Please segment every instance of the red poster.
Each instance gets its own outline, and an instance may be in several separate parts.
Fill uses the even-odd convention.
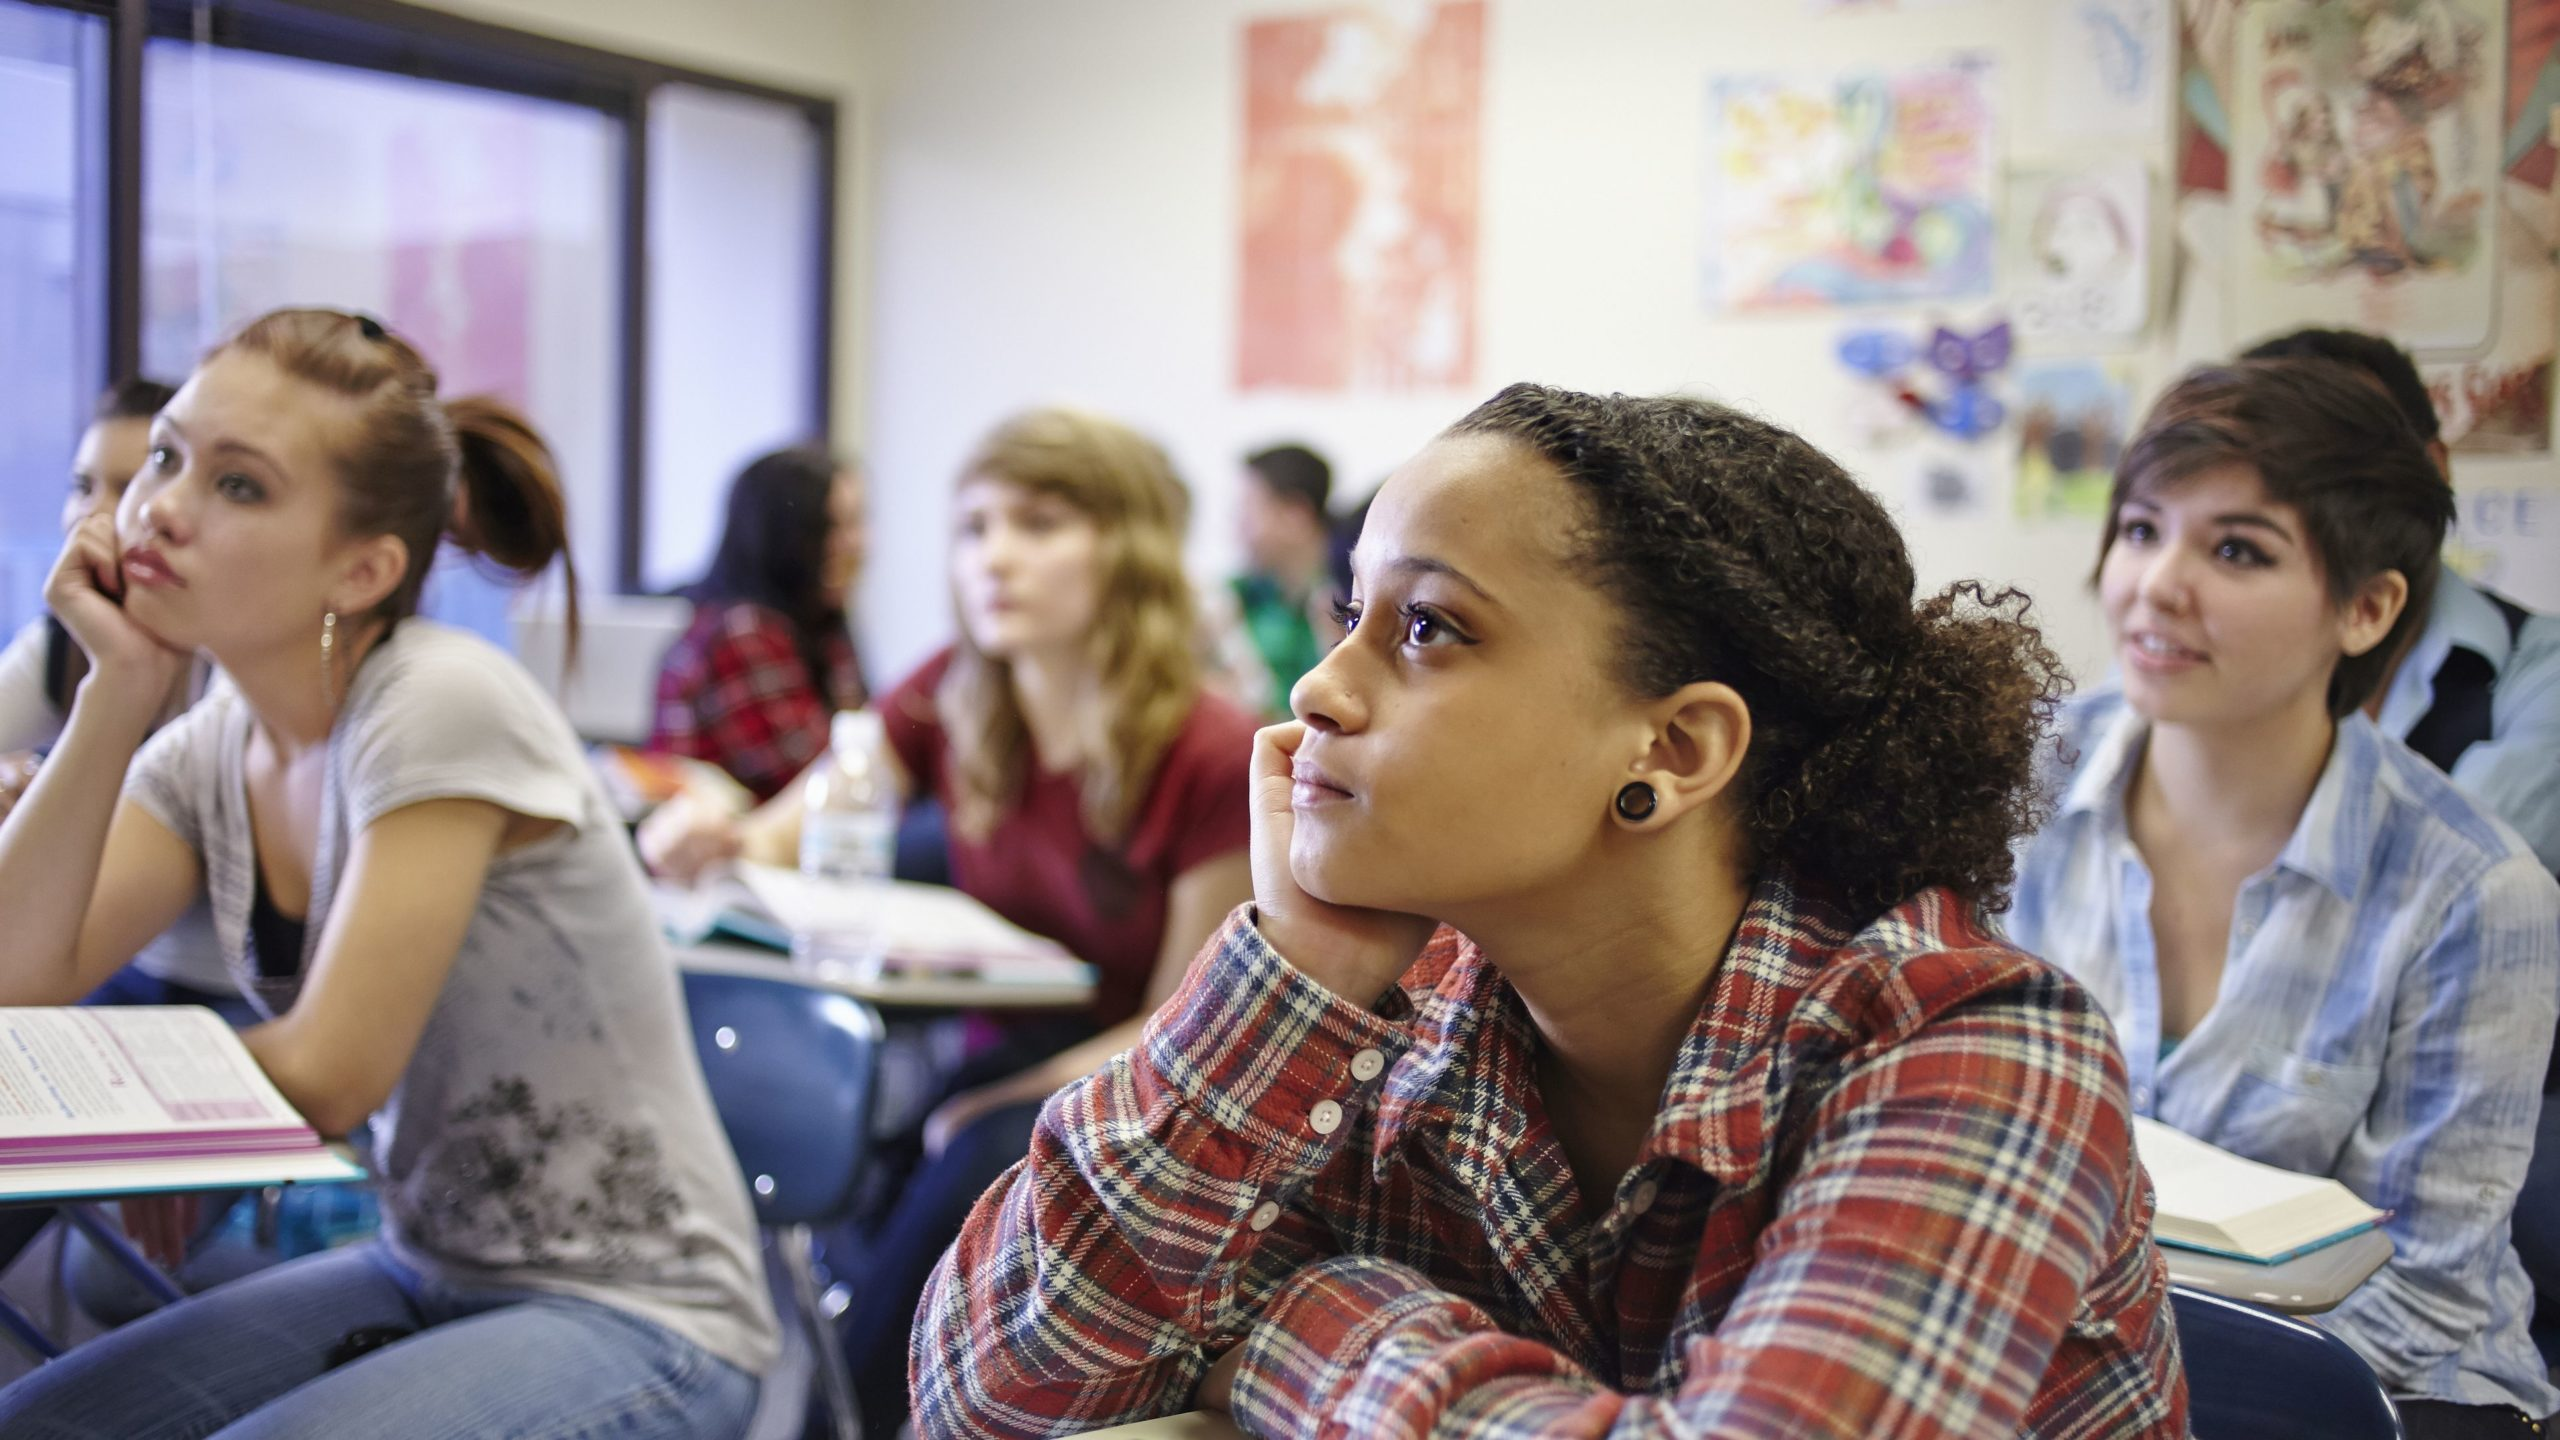
[[[1256,22],[1245,31],[1246,106],[1238,382],[1245,389],[1399,390],[1471,384],[1476,348],[1477,193],[1484,10],[1481,0],[1452,0],[1420,8],[1343,10]]]

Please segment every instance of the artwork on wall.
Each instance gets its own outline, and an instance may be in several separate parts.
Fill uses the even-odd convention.
[[[1708,303],[1724,311],[1955,299],[1989,292],[1993,269],[1994,75],[1987,57],[1962,56],[1940,65],[1854,72],[1816,81],[1765,76],[1722,76],[1711,83],[1706,267]]]
[[[1256,21],[1246,27],[1242,243],[1237,369],[1239,387],[1391,391],[1472,384],[1475,358],[1479,147],[1484,14],[1482,0],[1447,0],[1422,6],[1368,6]]]
[[[2026,519],[2064,518],[2083,519],[2102,516],[2132,420],[2131,386],[2123,373],[2089,360],[2024,365],[2015,378],[2018,418],[2018,459],[2014,497],[2017,516]]]
[[[2005,214],[2003,274],[2009,301],[2023,338],[2069,344],[2103,344],[2137,341],[2149,320],[2152,265],[2149,179],[2142,162],[2127,158],[2068,171],[2024,170],[2011,173]]]
[[[1956,442],[1978,442],[1998,429],[2008,413],[1995,388],[2012,359],[2014,330],[2008,320],[1996,319],[1967,328],[1939,320],[1915,337],[1893,327],[1860,328],[1839,336],[1834,354],[1845,370],[1867,382],[1852,394],[1851,424],[1873,444],[1886,444],[1918,425]]]
[[[2043,75],[2046,126],[2051,135],[2064,139],[2151,145],[2165,135],[2177,53],[2173,0],[2046,0]]]
[[[2232,330],[2245,337],[2307,324],[2346,325],[2383,332],[2421,351],[2477,351],[2491,340],[2497,313],[2496,219],[2506,27],[2505,0],[2384,0],[2355,6],[2310,0],[2260,0],[2238,16],[2231,86],[2224,97],[2231,132]]]

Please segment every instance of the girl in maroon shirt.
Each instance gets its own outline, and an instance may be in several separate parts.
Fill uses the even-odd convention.
[[[1101,973],[1094,1006],[1082,1016],[1010,1024],[954,1078],[923,1128],[923,1161],[872,1238],[844,1331],[866,1425],[887,1434],[905,1416],[907,1335],[924,1282],[980,1192],[1025,1152],[1041,1100],[1128,1047],[1227,913],[1250,897],[1248,772],[1255,722],[1201,686],[1193,645],[1194,611],[1181,560],[1182,489],[1161,449],[1125,426],[1100,417],[1056,409],[1028,412],[997,427],[964,468],[955,497],[951,573],[961,632],[955,641],[879,703],[906,792],[940,798],[949,816],[953,883],[1015,923],[1058,940]],[[641,845],[654,869],[681,875],[735,852],[786,865],[796,851],[800,805],[796,787],[739,826],[682,812],[642,828]]]

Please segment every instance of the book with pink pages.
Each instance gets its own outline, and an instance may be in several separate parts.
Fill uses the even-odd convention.
[[[343,1150],[320,1137],[276,1090],[228,1024],[210,1010],[189,1006],[0,1009],[0,1203],[360,1179],[366,1172]]]

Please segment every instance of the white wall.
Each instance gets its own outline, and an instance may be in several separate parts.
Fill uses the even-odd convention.
[[[1240,395],[1234,388],[1243,25],[1252,15],[1324,9],[1238,0],[1083,0],[1068,6],[997,0],[873,0],[874,257],[868,447],[876,478],[874,561],[864,587],[868,663],[885,681],[950,634],[942,570],[943,509],[955,466],[989,423],[1022,405],[1065,399],[1136,421],[1169,446],[1197,494],[1194,561],[1212,573],[1230,564],[1235,458],[1259,442],[1302,437],[1334,457],[1345,493],[1360,494],[1436,430],[1505,382],[1528,378],[1597,390],[1692,389],[1756,409],[1831,449],[1900,511],[1909,458],[1863,451],[1850,429],[1832,346],[1849,317],[1712,318],[1697,298],[1708,76],[1719,71],[1824,71],[1850,61],[1896,62],[1976,47],[1998,52],[2008,160],[2045,160],[2037,44],[2052,0],[1984,0],[1852,16],[1817,16],[1800,0],[1490,0],[1487,25],[1477,383],[1462,391],[1394,396]],[[2012,520],[2000,489],[1988,514],[1966,521],[1905,517],[1927,586],[1974,574],[2027,586],[2068,663],[2085,676],[2101,668],[2102,632],[2084,583],[2095,549],[2095,522]],[[2165,338],[2134,356],[2147,400],[2174,367]],[[2229,344],[2206,315],[2184,327],[2193,354]],[[2165,126],[2147,155],[2165,196],[2170,136]],[[2470,461],[2463,472],[2489,477],[2549,463]]]

